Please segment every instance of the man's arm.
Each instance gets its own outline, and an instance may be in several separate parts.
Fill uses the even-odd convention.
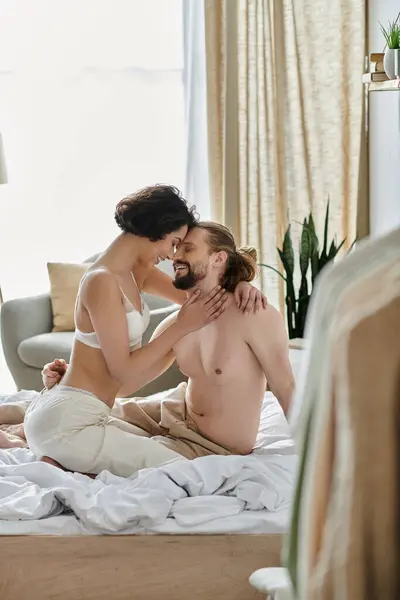
[[[132,394],[160,376],[172,365],[175,359],[173,351],[171,349],[165,356],[143,372],[134,375],[131,380],[125,382],[118,392],[118,397],[126,397]],[[178,311],[176,311],[164,319],[157,327],[154,331],[150,341],[156,338],[173,323],[174,323],[177,317]]]
[[[288,415],[294,390],[294,379],[289,358],[288,338],[281,314],[270,305],[264,310],[245,317],[246,326],[245,330],[246,340],[262,367],[271,390],[278,400],[286,416]]]

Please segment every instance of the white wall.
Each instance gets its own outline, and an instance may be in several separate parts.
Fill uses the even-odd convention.
[[[374,92],[369,94],[369,150],[370,172],[370,217],[371,235],[376,237],[400,226],[400,91]],[[369,33],[368,38],[369,52],[382,52],[385,42],[379,26],[379,21],[386,27],[388,20],[393,21],[396,17],[400,10],[400,0],[368,0],[369,10]]]

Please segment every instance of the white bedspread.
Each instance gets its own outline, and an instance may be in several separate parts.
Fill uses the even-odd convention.
[[[236,521],[244,516],[250,525],[255,515],[273,516],[275,524],[271,532],[280,531],[285,527],[292,494],[297,461],[287,423],[275,398],[266,393],[257,448],[250,456],[210,456],[188,461],[177,461],[155,469],[147,469],[128,479],[122,479],[104,471],[94,480],[79,474],[66,473],[46,463],[38,462],[28,449],[0,450],[0,533],[38,533],[32,525],[40,520],[42,533],[65,533],[64,526],[69,534],[87,533],[98,534],[150,532],[157,533],[219,532],[227,529],[216,524],[222,520],[234,530]]]

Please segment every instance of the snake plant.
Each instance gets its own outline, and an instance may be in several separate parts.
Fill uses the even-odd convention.
[[[328,202],[325,216],[323,246],[321,251],[318,237],[315,230],[314,220],[311,212],[302,224],[299,252],[299,263],[301,279],[297,297],[296,295],[294,279],[295,265],[295,256],[291,234],[291,224],[287,228],[284,238],[282,248],[276,248],[285,271],[285,275],[271,266],[263,263],[259,265],[273,270],[284,279],[286,286],[286,298],[285,298],[289,339],[303,337],[308,307],[315,281],[321,271],[329,262],[333,260],[345,243],[346,239],[342,240],[338,246],[334,239],[328,245],[329,201]],[[350,247],[354,247],[355,240]]]

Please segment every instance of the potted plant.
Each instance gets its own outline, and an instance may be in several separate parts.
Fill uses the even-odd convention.
[[[384,58],[384,69],[389,79],[393,79],[397,76],[400,76],[400,34],[400,24],[397,24],[398,18],[395,22],[389,22],[386,30],[380,22],[381,30],[385,39],[387,47]]]
[[[287,228],[284,238],[282,248],[277,248],[281,261],[285,271],[285,275],[271,266],[261,262],[260,266],[271,269],[277,273],[285,281],[286,287],[286,299],[285,297],[288,331],[290,339],[303,337],[309,302],[316,279],[324,267],[336,257],[346,240],[342,240],[338,246],[334,239],[328,245],[329,201],[328,202],[325,217],[323,246],[321,251],[318,237],[315,230],[314,221],[311,212],[302,224],[299,252],[299,262],[301,278],[298,292],[296,296],[294,279],[295,259],[291,233],[291,224]],[[352,244],[350,250],[354,246],[356,239]]]

